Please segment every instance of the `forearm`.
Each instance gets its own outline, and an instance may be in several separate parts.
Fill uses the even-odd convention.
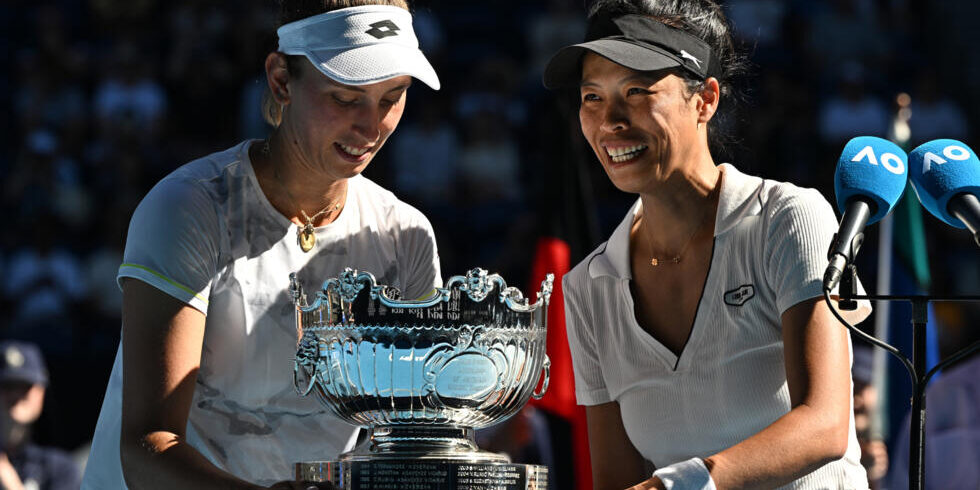
[[[847,447],[847,422],[841,423],[839,418],[830,413],[805,405],[799,405],[769,426],[738,444],[709,457],[705,461],[717,488],[771,488],[786,484],[805,475],[830,462],[841,458]]]
[[[586,408],[593,479],[593,489],[598,490],[620,490],[643,480],[649,475],[643,457],[631,443],[623,425],[618,403],[611,402]]]
[[[767,427],[739,443],[706,459],[706,464],[718,488],[770,488],[786,484],[842,457],[847,450],[850,415],[852,411],[847,331],[837,324],[826,305],[817,298],[791,306],[781,315],[786,376],[792,409]]]
[[[121,448],[122,468],[127,485],[131,490],[156,489],[169,489],[177,488],[189,490],[203,489],[236,490],[255,490],[263,487],[246,482],[216,467],[198,451],[177,435],[169,432],[156,432],[140,437],[134,437],[122,441]]]
[[[0,451],[0,488],[7,490],[24,490],[23,484],[17,472],[10,462],[8,457],[5,452]]]
[[[120,454],[124,478],[131,489],[253,489],[257,488],[216,467],[186,441],[184,431],[193,397],[202,351],[205,316],[199,311],[141,281],[126,280],[123,291],[123,398],[121,424]]]

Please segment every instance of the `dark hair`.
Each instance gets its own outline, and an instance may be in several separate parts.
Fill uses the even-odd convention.
[[[409,11],[408,0],[280,0],[280,12],[277,27],[326,12],[345,8],[369,5],[381,5],[396,6]],[[281,108],[273,98],[270,90],[266,88],[262,101],[262,116],[272,126],[277,127],[281,121]],[[298,78],[302,75],[303,55],[286,55],[287,69],[291,77]]]
[[[741,99],[741,95],[734,89],[733,80],[747,71],[747,63],[742,55],[737,52],[731,33],[730,25],[721,7],[712,0],[595,0],[589,4],[588,13],[590,18],[600,14],[612,17],[633,14],[647,16],[696,36],[704,41],[711,47],[713,54],[718,60],[721,72],[717,77],[721,94],[729,103],[719,105],[719,110],[709,123],[709,142],[713,150],[723,150],[732,137],[726,131],[729,127],[728,120],[734,116],[734,108]],[[689,95],[698,92],[703,86],[704,80],[700,80],[684,70],[678,70],[677,74],[686,80]]]

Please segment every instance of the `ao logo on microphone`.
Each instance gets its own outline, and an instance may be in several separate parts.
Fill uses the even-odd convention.
[[[836,200],[842,216],[839,230],[832,241],[828,256],[830,263],[824,277],[824,289],[831,290],[837,285],[847,263],[853,260],[863,241],[863,229],[886,216],[902,196],[907,186],[909,165],[906,153],[895,143],[877,137],[859,136],[848,141],[839,159],[834,178]]]
[[[965,161],[971,158],[970,151],[962,146],[956,145],[950,145],[943,148],[941,152],[942,156],[936,154],[931,151],[927,151],[923,156],[922,170],[921,174],[925,174],[931,171],[933,165],[941,165],[946,163],[950,160],[957,161]]]
[[[905,165],[900,157],[894,153],[886,152],[881,154],[880,158],[877,158],[871,145],[866,146],[851,159],[852,162],[866,161],[872,165],[879,165],[879,160],[883,168],[896,175],[901,175],[905,173]]]

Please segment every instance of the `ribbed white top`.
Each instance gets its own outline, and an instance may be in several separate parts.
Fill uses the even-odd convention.
[[[679,357],[643,330],[636,321],[630,288],[629,231],[641,204],[639,200],[608,240],[567,275],[563,282],[569,342],[573,357],[578,404],[591,405],[617,400],[627,434],[641,454],[659,468],[694,457],[707,457],[748,438],[787,413],[791,407],[783,360],[780,315],[788,308],[804,300],[822,295],[822,276],[827,265],[826,252],[837,225],[832,208],[817,191],[748,176],[725,164],[715,229],[714,247],[708,276],[689,340]],[[859,463],[860,453],[851,416],[848,448],[845,457],[824,466],[784,488],[805,489],[867,488],[866,474]],[[870,304],[864,301],[858,310],[849,314],[851,322],[863,320],[870,312]]]

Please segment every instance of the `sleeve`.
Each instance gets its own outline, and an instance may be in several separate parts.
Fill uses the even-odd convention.
[[[594,332],[594,324],[583,311],[583,306],[577,297],[580,293],[573,283],[574,278],[570,275],[565,275],[562,279],[562,288],[565,312],[565,324],[568,342],[572,358],[576,400],[579,405],[597,405],[611,401],[609,394],[602,376],[601,365]]]
[[[827,252],[838,225],[832,208],[820,193],[812,189],[806,189],[780,203],[772,215],[764,242],[766,249],[766,278],[775,293],[780,316],[789,308],[805,300],[823,296],[823,275],[828,265]],[[842,315],[853,324],[863,321],[871,312],[870,301],[862,300],[855,311],[841,311]],[[856,286],[857,294],[865,294],[864,289],[859,280]],[[837,288],[831,294],[836,298]]]
[[[410,213],[406,213],[399,226],[399,236],[401,244],[398,260],[401,264],[402,270],[407,271],[403,277],[404,290],[403,297],[407,299],[416,299],[428,296],[432,293],[434,288],[442,286],[441,267],[434,231],[430,222],[420,211],[412,208]]]
[[[138,279],[182,301],[206,314],[211,283],[217,272],[220,229],[218,214],[213,201],[204,189],[192,182],[174,178],[167,178],[157,184],[144,198],[135,211],[129,225],[123,262],[118,271],[117,282],[127,277]]]

